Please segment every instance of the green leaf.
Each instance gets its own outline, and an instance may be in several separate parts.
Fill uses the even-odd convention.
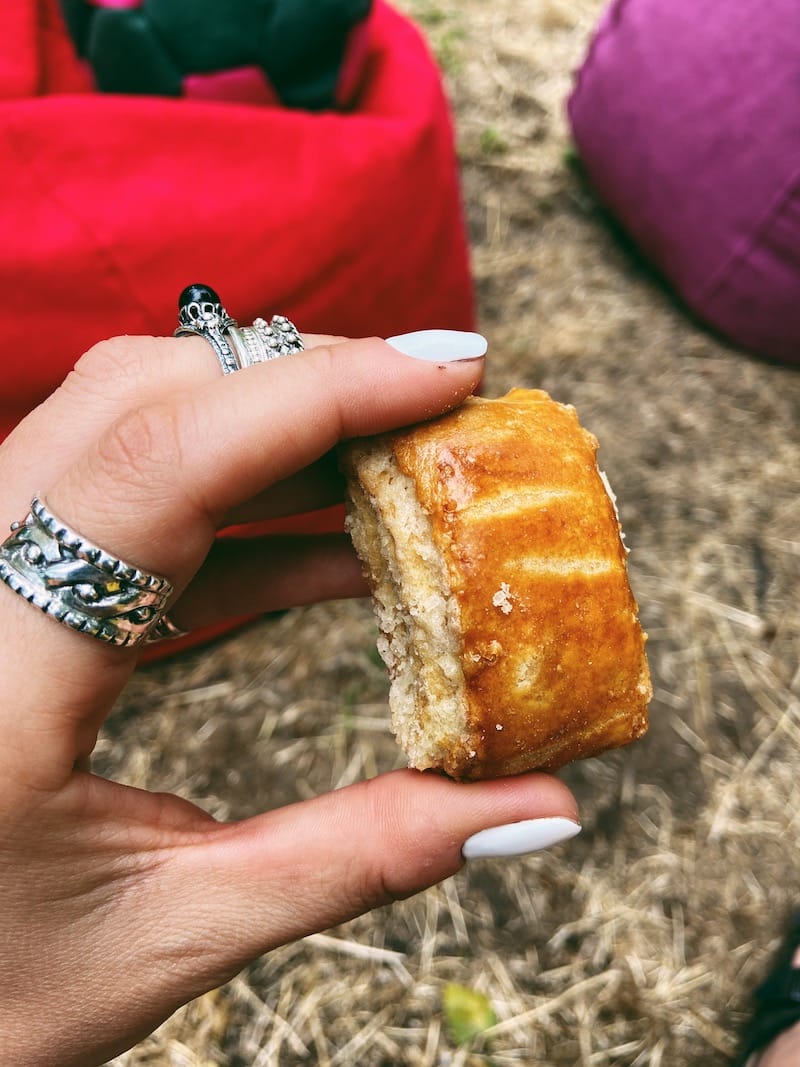
[[[463,1045],[468,1043],[476,1036],[495,1024],[498,1020],[489,1000],[484,994],[456,983],[448,983],[443,992],[443,1003],[446,1020],[452,1037],[456,1044]]]
[[[482,130],[480,136],[480,148],[482,153],[487,156],[494,155],[500,155],[508,151],[508,144],[502,132],[494,126],[489,125]]]

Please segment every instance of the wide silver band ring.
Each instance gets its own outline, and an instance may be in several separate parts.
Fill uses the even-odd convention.
[[[0,579],[14,592],[64,625],[102,641],[119,646],[130,646],[145,642],[163,617],[166,604],[174,589],[167,579],[144,571],[115,557],[81,535],[52,513],[41,497],[34,497],[30,512],[25,519],[12,525],[10,534],[0,546]]]
[[[175,625],[167,614],[162,614],[156,621],[149,631],[145,639],[147,644],[159,643],[163,641],[172,640],[187,636],[190,631],[184,630]]]
[[[224,375],[256,364],[302,351],[304,344],[294,324],[286,316],[274,315],[269,322],[262,318],[256,318],[251,326],[239,327],[237,321],[228,314],[216,292],[208,286],[193,284],[184,289],[179,298],[179,323],[174,336],[193,334],[203,337],[213,347]]]

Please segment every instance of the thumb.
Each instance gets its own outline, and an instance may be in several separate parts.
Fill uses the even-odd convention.
[[[575,800],[562,782],[544,773],[470,784],[453,782],[438,775],[408,770],[394,772],[217,830],[203,843],[182,849],[175,859],[184,919],[189,911],[194,929],[201,939],[209,986],[227,979],[248,961],[278,945],[330,927],[369,910],[409,896],[455,873],[464,862],[463,847],[469,838],[468,856],[511,855],[538,849],[575,835],[579,830]],[[186,892],[193,894],[187,910]]]

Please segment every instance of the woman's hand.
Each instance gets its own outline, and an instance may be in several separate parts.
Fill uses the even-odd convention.
[[[467,786],[412,771],[395,773],[238,823],[222,824],[177,796],[155,795],[95,777],[87,767],[99,729],[137,662],[137,650],[110,646],[61,626],[0,584],[0,1059],[17,1067],[86,1066],[104,1061],[143,1038],[181,1004],[230,978],[248,961],[269,949],[433,884],[460,868],[464,841],[485,828],[556,816],[565,822],[535,824],[553,839],[576,821],[574,801],[564,786],[545,774]],[[307,339],[307,351],[224,376],[207,342],[190,339],[121,338],[100,344],[83,358],[61,388],[22,423],[0,449],[0,529],[26,516],[33,493],[41,493],[56,516],[109,552],[174,583],[170,617],[186,630],[233,615],[365,592],[359,567],[345,536],[223,545],[214,538],[221,526],[330,505],[341,491],[329,458],[337,441],[418,421],[457,405],[477,386],[482,362],[414,359],[377,340]]]

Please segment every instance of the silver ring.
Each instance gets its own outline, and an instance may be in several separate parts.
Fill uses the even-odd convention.
[[[229,327],[227,334],[239,365],[242,368],[258,363],[303,351],[304,344],[294,324],[286,316],[275,315],[268,324],[263,318],[256,318],[250,327]]]
[[[183,637],[188,635],[190,631],[183,630],[174,624],[167,614],[161,614],[147,634],[145,640],[147,644],[151,644],[167,640],[171,640]]]
[[[113,645],[130,646],[144,642],[163,615],[165,606],[173,591],[171,583],[165,578],[148,573],[111,555],[79,534],[55,516],[40,497],[34,497],[30,512],[24,520],[12,524],[10,536],[0,545],[0,580],[30,603],[66,626]]]
[[[213,348],[224,374],[228,374],[240,369],[238,362],[226,336],[226,332],[237,325],[236,321],[228,315],[216,292],[208,286],[193,283],[183,290],[179,298],[179,324],[175,332],[175,337],[193,334],[203,337]]]

